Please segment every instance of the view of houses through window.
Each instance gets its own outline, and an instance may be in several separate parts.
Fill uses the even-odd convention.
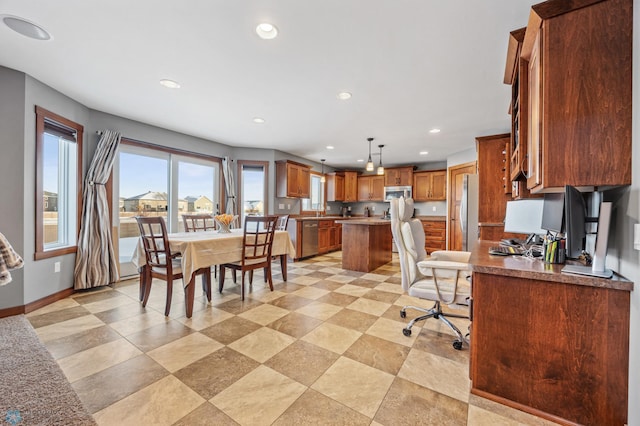
[[[213,161],[170,153],[126,144],[122,144],[119,151],[119,158],[114,169],[114,181],[119,182],[114,187],[114,197],[117,186],[119,239],[119,255],[122,276],[136,272],[130,261],[138,240],[139,233],[134,216],[160,216],[165,219],[169,232],[184,232],[182,214],[193,213],[219,213],[220,208],[218,191],[219,185],[219,163]]]

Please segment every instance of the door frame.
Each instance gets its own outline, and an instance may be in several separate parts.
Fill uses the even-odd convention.
[[[447,204],[447,250],[454,250],[453,243],[454,227],[459,225],[459,221],[453,215],[455,214],[456,199],[456,194],[461,193],[456,186],[456,176],[464,174],[477,174],[477,160],[452,166],[447,169],[448,193],[449,194]]]

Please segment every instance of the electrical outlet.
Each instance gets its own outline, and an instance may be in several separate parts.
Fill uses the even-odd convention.
[[[59,273],[61,269],[61,263],[59,262],[55,262],[54,265],[54,273]]]
[[[330,211],[331,210],[331,206],[329,205],[327,205],[326,208],[327,211]]]
[[[436,212],[437,210],[436,206],[433,206],[432,209],[433,212]]]
[[[287,210],[289,210],[291,209],[291,205],[289,204],[287,204],[287,208],[286,206]]]
[[[283,210],[285,207],[285,205],[283,204],[279,204],[279,209]]]
[[[372,206],[371,209],[372,212],[375,212],[375,206]]]

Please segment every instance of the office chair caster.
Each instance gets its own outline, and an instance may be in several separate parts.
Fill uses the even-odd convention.
[[[400,317],[402,318],[406,318],[406,311],[402,310],[400,312]]]
[[[463,346],[463,343],[461,341],[457,340],[456,339],[453,343],[453,348],[457,350],[461,350]]]
[[[403,330],[403,334],[406,336],[411,336],[411,329],[405,328]]]

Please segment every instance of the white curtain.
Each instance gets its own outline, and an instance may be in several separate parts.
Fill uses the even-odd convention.
[[[105,185],[109,178],[121,138],[120,133],[108,129],[103,132],[84,182],[83,197],[83,208],[76,256],[74,289],[84,289],[107,285],[119,280],[119,274],[117,268],[117,262],[111,236],[111,227],[108,202]]]
[[[222,159],[223,174],[225,182],[226,196],[226,213],[234,215],[237,214],[237,207],[235,189],[235,185],[233,176],[233,172],[231,166],[232,160],[227,156]],[[239,223],[236,219],[234,222],[234,227],[239,227]]]

